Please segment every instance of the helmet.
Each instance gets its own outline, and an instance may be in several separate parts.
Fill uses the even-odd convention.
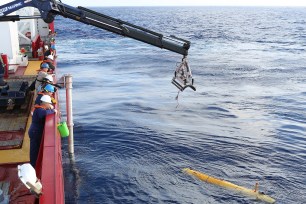
[[[48,92],[52,92],[53,94],[54,90],[54,86],[53,86],[49,84],[47,84],[44,88],[44,90]]]
[[[51,49],[54,50],[56,50],[55,45],[51,45]]]
[[[53,60],[54,59],[53,55],[50,55],[46,58]]]
[[[49,67],[48,63],[42,63],[41,66],[41,68],[49,68]]]
[[[42,101],[40,102],[43,102],[51,104],[52,102],[51,101],[51,97],[48,95],[43,95],[40,100]]]
[[[44,79],[49,81],[52,82],[53,82],[53,78],[52,75],[47,75]]]

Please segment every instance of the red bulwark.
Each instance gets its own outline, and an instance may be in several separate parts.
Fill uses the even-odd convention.
[[[47,116],[45,125],[44,136],[43,149],[41,153],[43,154],[41,162],[41,181],[43,188],[43,194],[40,198],[40,204],[60,204],[64,203],[64,192],[62,164],[61,145],[61,138],[57,131],[57,117],[53,114]]]

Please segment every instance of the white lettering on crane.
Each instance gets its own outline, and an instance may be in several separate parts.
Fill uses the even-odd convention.
[[[0,16],[3,16],[5,12],[9,11],[10,10],[14,9],[23,5],[21,1],[20,3],[12,4],[14,5],[3,7],[5,8],[0,9]]]
[[[8,7],[3,7],[5,8],[0,9],[0,13],[3,15],[4,15],[3,12],[6,12],[8,9]]]

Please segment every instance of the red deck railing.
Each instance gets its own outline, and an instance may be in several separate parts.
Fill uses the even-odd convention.
[[[36,169],[37,175],[40,179],[43,186],[43,193],[39,200],[40,204],[64,204],[64,182],[62,164],[61,142],[61,138],[57,130],[58,117],[54,113],[46,117],[43,142],[42,142]]]

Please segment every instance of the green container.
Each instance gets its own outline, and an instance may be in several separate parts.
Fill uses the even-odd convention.
[[[66,122],[63,122],[59,123],[57,127],[62,138],[69,136],[69,130],[67,126]]]

